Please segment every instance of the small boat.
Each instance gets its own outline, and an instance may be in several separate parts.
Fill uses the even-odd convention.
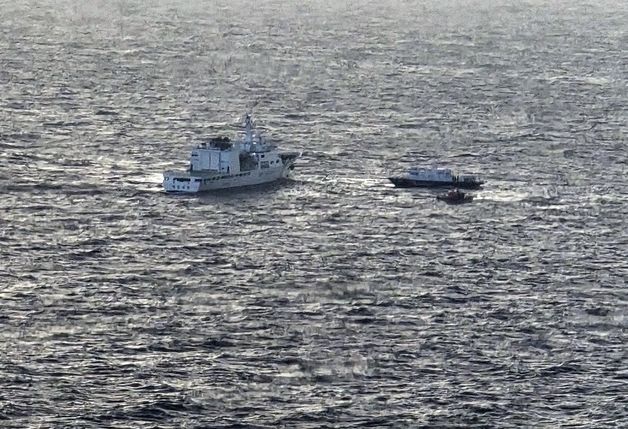
[[[411,167],[405,175],[389,177],[389,180],[397,187],[403,188],[420,187],[432,188],[443,187],[451,187],[467,189],[479,189],[485,182],[472,175],[460,175],[454,172],[450,169],[442,168],[431,168]]]
[[[436,198],[437,200],[446,202],[450,204],[460,204],[470,202],[474,199],[473,195],[467,194],[458,190],[459,189],[455,189],[447,192],[447,193],[439,195]]]

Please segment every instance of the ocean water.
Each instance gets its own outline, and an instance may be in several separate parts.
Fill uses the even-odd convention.
[[[624,427],[628,424],[627,293],[628,3],[621,1],[411,1],[148,1],[1,0],[0,11],[0,428],[455,427]],[[304,151],[290,180],[259,188],[194,196],[168,196],[160,187],[162,170],[187,166],[189,151],[201,137],[216,134],[235,135],[246,109],[283,149]],[[487,183],[470,205],[450,206],[437,202],[433,191],[394,189],[386,178],[412,165],[439,164],[481,174]]]

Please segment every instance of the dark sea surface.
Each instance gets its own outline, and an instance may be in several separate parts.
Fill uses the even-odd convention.
[[[624,1],[356,1],[142,1],[0,0],[0,428],[99,428],[548,427],[595,428],[628,426],[627,290],[628,266],[628,3]],[[167,196],[160,186],[162,170],[187,166],[190,148],[205,135],[236,135],[246,109],[283,149],[304,151],[291,180],[259,188],[194,196]],[[435,201],[435,191],[394,189],[386,178],[411,166],[435,163],[482,174],[488,183],[471,204],[451,206]]]

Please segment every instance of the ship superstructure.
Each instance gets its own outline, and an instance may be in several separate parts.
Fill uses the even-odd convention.
[[[164,189],[169,192],[182,192],[191,193],[248,186],[271,182],[286,176],[294,167],[295,160],[301,155],[297,152],[282,152],[274,145],[269,143],[256,128],[251,116],[247,114],[244,121],[244,136],[233,141],[226,137],[215,137],[201,143],[191,152],[188,171],[165,171],[163,183]]]

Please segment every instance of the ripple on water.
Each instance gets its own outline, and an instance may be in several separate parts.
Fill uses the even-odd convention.
[[[543,9],[481,4],[465,12],[431,1],[419,9],[395,3],[354,8],[328,2],[286,5],[272,2],[142,7],[134,0],[114,9],[107,5],[33,9],[18,3],[1,5],[8,31],[0,42],[2,101],[0,105],[0,284],[0,385],[0,420],[8,427],[60,426],[109,427],[264,427],[623,426],[625,366],[626,190],[625,119],[617,107],[625,97],[621,65],[628,62],[618,38],[622,4],[605,0],[599,5],[551,5]],[[292,179],[268,186],[196,196],[169,196],[160,191],[162,170],[185,167],[189,150],[202,136],[234,132],[244,109],[252,109],[269,136],[285,147],[304,151]],[[470,205],[449,206],[436,202],[434,190],[396,189],[385,178],[410,166],[435,162],[481,173],[488,182]]]

